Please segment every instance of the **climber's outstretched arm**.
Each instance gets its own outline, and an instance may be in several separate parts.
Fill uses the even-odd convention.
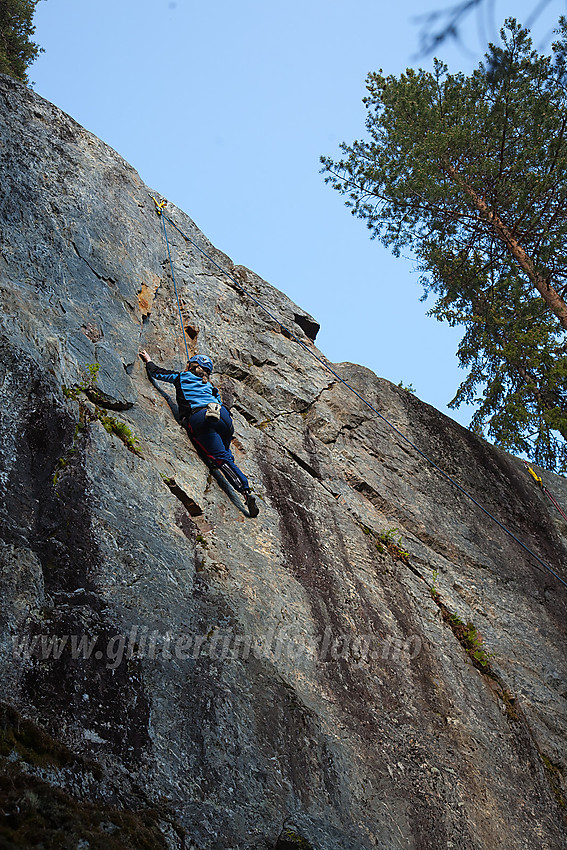
[[[147,351],[141,350],[139,354],[140,358],[145,362],[148,375],[150,378],[168,382],[169,383],[174,383],[179,376],[179,371],[172,371],[163,369],[158,366],[152,361],[150,356]]]

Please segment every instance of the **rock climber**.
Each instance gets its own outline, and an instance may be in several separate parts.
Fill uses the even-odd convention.
[[[210,376],[213,370],[212,360],[207,355],[195,355],[188,360],[186,371],[180,372],[162,369],[152,361],[147,351],[141,349],[140,357],[146,364],[147,373],[150,378],[171,383],[175,386],[180,421],[198,450],[211,466],[219,468],[232,486],[244,496],[246,506],[251,517],[257,516],[259,512],[257,504],[246,477],[236,464],[230,448],[230,444],[234,434],[234,428],[230,412],[223,404],[219,390],[210,383]]]

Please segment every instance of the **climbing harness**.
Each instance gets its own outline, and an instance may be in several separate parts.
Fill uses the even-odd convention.
[[[163,211],[167,201],[158,203],[156,199],[150,195],[155,202],[162,224],[168,249],[168,254],[173,276],[173,270],[165,222],[166,221],[181,235],[183,239],[194,247],[234,284],[238,290],[250,299],[281,328],[282,332],[298,344],[385,423],[407,444],[463,495],[471,501],[490,519],[518,544],[547,571],[567,588],[567,582],[562,578],[540,557],[480,503],[467,491],[406,436],[378,410],[294,333],[284,325],[280,321],[271,311],[239,282],[234,276],[230,274],[221,266],[189,236],[180,229]]]
[[[567,521],[567,514],[563,510],[553,495],[543,483],[542,478],[536,474],[534,470],[529,465],[525,459],[523,464],[526,466],[527,470],[554,506],[565,520]]]

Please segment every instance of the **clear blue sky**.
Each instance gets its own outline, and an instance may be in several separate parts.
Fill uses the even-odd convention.
[[[409,66],[431,67],[432,56],[417,58],[420,26],[416,17],[453,4],[435,0],[287,0],[281,3],[264,0],[217,0],[213,3],[171,0],[47,0],[37,6],[35,40],[46,49],[29,71],[35,90],[114,148],[136,168],[145,182],[184,210],[218,248],[283,291],[322,323],[317,345],[331,360],[358,362],[396,383],[413,384],[419,397],[467,425],[471,412],[445,409],[465,373],[458,369],[455,353],[460,333],[426,316],[427,309],[411,258],[396,259],[376,241],[371,241],[364,223],[352,217],[338,194],[323,183],[318,156],[338,154],[338,144],[364,135],[365,76],[374,69],[398,75]],[[461,45],[445,44],[435,52],[453,70],[470,71],[481,59],[488,39],[495,40],[505,17],[512,14],[524,25],[538,4],[546,8],[532,29],[537,47],[547,46],[558,15],[566,10],[562,0],[484,0],[482,15],[475,11],[463,21]]]

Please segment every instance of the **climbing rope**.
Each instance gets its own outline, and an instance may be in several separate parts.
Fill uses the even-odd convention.
[[[552,493],[547,489],[543,483],[542,478],[536,474],[534,470],[529,466],[528,462],[524,460],[523,462],[531,476],[533,477],[536,482],[564,519],[567,521],[567,514],[563,510],[557,501]]]
[[[161,220],[163,232],[167,249],[168,256],[174,287],[183,339],[186,353],[187,362],[190,358],[186,336],[180,302],[177,289],[174,270],[166,227],[165,224],[165,217],[163,213],[163,209],[168,201],[158,202],[155,197],[151,196],[155,203],[157,213]]]
[[[407,444],[434,468],[453,486],[474,504],[545,569],[567,588],[567,582],[563,579],[541,558],[519,538],[480,503],[405,435],[353,387],[345,380],[294,333],[280,322],[278,318],[234,277],[221,266],[202,248],[189,236],[180,229],[171,218],[165,215],[163,208],[167,202],[159,203],[151,196],[156,204],[161,220],[169,250],[165,221],[169,223],[187,242],[193,246],[236,286],[238,290],[249,298],[267,315],[280,326],[285,335],[294,340],[330,373],[384,422]]]

